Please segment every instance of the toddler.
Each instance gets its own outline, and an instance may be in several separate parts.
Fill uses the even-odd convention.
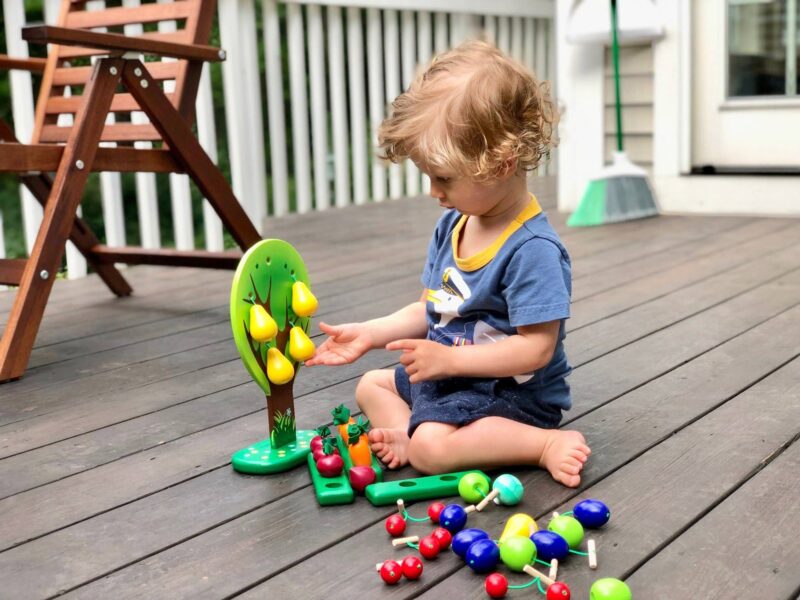
[[[571,276],[569,256],[526,184],[526,173],[537,166],[554,141],[555,109],[543,85],[537,82],[531,73],[487,43],[474,41],[439,56],[393,104],[392,114],[379,129],[379,141],[387,159],[397,162],[410,158],[431,180],[430,194],[444,210],[432,236],[422,277],[424,289],[419,300],[385,317],[364,322],[335,325],[320,323],[320,329],[329,336],[306,365],[337,365],[351,363],[373,348],[402,351],[399,368],[366,372],[356,390],[356,401],[373,425],[369,438],[373,452],[391,469],[410,464],[419,471],[432,474],[476,468],[490,468],[513,465],[540,465],[562,484],[575,488],[590,450],[580,432],[557,429],[563,412],[572,405],[566,377],[570,371],[563,346],[565,319],[569,317]]]

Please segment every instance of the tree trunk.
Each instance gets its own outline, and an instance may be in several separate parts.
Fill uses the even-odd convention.
[[[294,378],[286,384],[280,385],[271,384],[271,393],[267,398],[268,424],[271,444],[274,449],[296,441],[296,427],[293,394],[293,388]]]

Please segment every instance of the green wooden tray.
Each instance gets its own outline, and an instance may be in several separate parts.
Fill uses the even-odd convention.
[[[312,454],[308,454],[307,460],[317,499],[320,505],[325,506],[353,503],[355,498],[355,493],[349,482],[346,470],[343,470],[342,474],[336,477],[323,477],[318,471]]]
[[[468,473],[478,473],[488,478],[482,471],[474,470],[408,479],[371,484],[366,487],[365,492],[367,498],[373,505],[378,506],[393,504],[399,499],[406,501],[443,498],[458,495],[458,484],[462,476]]]

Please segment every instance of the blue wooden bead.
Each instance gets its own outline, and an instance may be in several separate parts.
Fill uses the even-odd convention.
[[[588,499],[582,501],[575,505],[573,512],[574,517],[586,528],[598,528],[603,526],[610,518],[610,511],[607,506],[602,501],[595,499]]]
[[[464,559],[471,544],[476,541],[482,539],[489,539],[489,534],[481,529],[471,528],[469,529],[464,529],[455,534],[453,537],[451,546],[453,550],[460,558]]]
[[[450,504],[444,508],[440,514],[439,520],[439,524],[446,529],[452,534],[454,534],[464,528],[468,516],[464,508],[456,504]]]
[[[496,543],[490,539],[479,539],[471,544],[468,549],[465,558],[467,564],[475,573],[484,573],[495,569],[500,559],[500,551]]]
[[[550,562],[554,557],[560,561],[567,557],[569,553],[569,544],[562,536],[554,532],[544,530],[536,532],[530,536],[536,547],[538,558],[546,562]]]

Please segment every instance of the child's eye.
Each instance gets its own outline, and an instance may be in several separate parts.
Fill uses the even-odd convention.
[[[445,184],[450,182],[452,180],[448,177],[437,177],[438,182]]]

